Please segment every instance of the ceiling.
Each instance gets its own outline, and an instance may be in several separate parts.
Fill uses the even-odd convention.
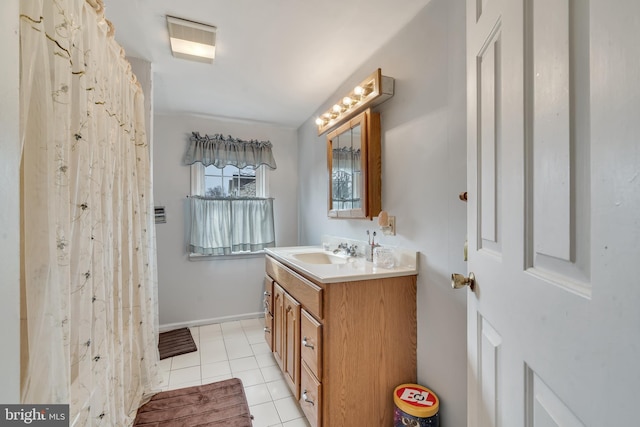
[[[364,63],[378,48],[392,37],[427,4],[429,0],[132,0],[104,0],[105,16],[115,25],[115,37],[129,55],[152,62],[154,92],[153,99],[155,113],[195,114],[255,121],[293,127],[298,127],[321,107],[332,93]],[[216,57],[213,64],[205,64],[172,57],[169,47],[166,14],[215,26],[217,30]]]

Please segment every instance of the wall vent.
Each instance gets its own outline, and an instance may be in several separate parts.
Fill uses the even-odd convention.
[[[157,224],[162,223],[166,223],[166,219],[165,208],[164,206],[156,206],[154,207],[155,213],[155,223]]]
[[[212,63],[215,56],[216,28],[215,26],[205,24],[170,16],[166,16],[168,29],[171,45],[172,53],[174,57],[208,63]]]

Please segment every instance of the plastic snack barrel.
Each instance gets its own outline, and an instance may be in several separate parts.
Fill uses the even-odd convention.
[[[432,391],[427,388],[417,384],[402,384],[395,388],[394,393],[394,402],[395,406],[394,417],[394,427],[439,427],[439,417],[438,413],[439,407],[439,399]]]

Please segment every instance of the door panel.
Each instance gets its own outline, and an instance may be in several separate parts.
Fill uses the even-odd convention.
[[[481,196],[478,200],[480,209],[478,220],[478,228],[480,232],[479,244],[481,248],[500,254],[500,199],[500,163],[498,162],[500,150],[500,140],[497,123],[500,111],[500,99],[498,91],[501,86],[500,81],[501,59],[500,49],[501,45],[500,39],[501,35],[500,23],[497,22],[489,38],[476,58],[477,64],[478,104],[479,108],[477,120],[479,124],[478,141],[478,189]]]
[[[589,155],[590,151],[589,92],[589,20],[588,3],[565,0],[529,0],[524,3],[528,16],[525,24],[524,77],[525,95],[525,142],[527,155],[525,192],[527,196],[527,255],[526,266],[529,272],[566,289],[586,296],[590,295],[590,188]]]
[[[640,258],[640,145],[637,140],[640,133],[640,67],[637,18],[640,14],[640,1],[622,0],[613,7],[606,0],[467,0],[468,152],[468,204],[469,270],[476,276],[475,292],[468,290],[468,426],[547,426],[636,425],[637,415],[634,390],[640,382],[640,286],[624,277]]]
[[[570,261],[570,187],[571,183],[570,174],[570,82],[568,10],[569,0],[531,0],[530,23],[529,27],[531,40],[528,54],[532,60],[525,65],[525,70],[530,70],[531,81],[525,81],[530,86],[532,115],[526,119],[531,122],[533,157],[534,192],[533,196],[534,216],[534,239],[536,252],[560,259]]]
[[[527,366],[525,371],[526,379],[526,418],[525,425],[528,427],[583,427],[584,425],[566,405],[536,374],[531,368]]]
[[[485,426],[492,426],[496,425],[499,408],[498,406],[500,367],[499,365],[502,339],[498,333],[489,323],[486,319],[479,318],[479,351],[480,371],[479,382],[483,404],[480,421],[480,425]]]
[[[300,370],[300,320],[301,306],[295,299],[285,292],[284,316],[284,369],[285,379],[297,400],[300,396],[299,386]]]

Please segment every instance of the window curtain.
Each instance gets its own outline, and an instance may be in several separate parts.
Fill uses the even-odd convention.
[[[26,348],[22,353],[22,402],[36,404],[69,403],[70,407],[70,426],[131,426],[138,408],[159,386],[157,339],[156,259],[149,152],[144,126],[143,95],[120,46],[113,40],[113,30],[104,18],[102,0],[20,0],[21,72],[21,122],[23,186],[23,296],[22,315],[26,325]]]
[[[259,199],[255,198],[247,199],[210,199],[198,197],[191,197],[191,227],[188,252],[203,255],[229,255],[234,252],[247,251],[255,252],[265,248],[275,246],[275,236],[273,216],[273,199]]]
[[[226,138],[220,134],[216,134],[212,137],[206,135],[203,137],[197,132],[193,132],[189,140],[189,144],[184,161],[186,165],[190,165],[196,162],[200,162],[205,166],[212,165],[219,168],[223,168],[228,165],[236,166],[241,169],[248,166],[255,168],[264,165],[272,169],[276,169],[276,163],[272,153],[272,144],[268,141],[259,141],[255,140],[247,141],[242,140],[229,136]]]

